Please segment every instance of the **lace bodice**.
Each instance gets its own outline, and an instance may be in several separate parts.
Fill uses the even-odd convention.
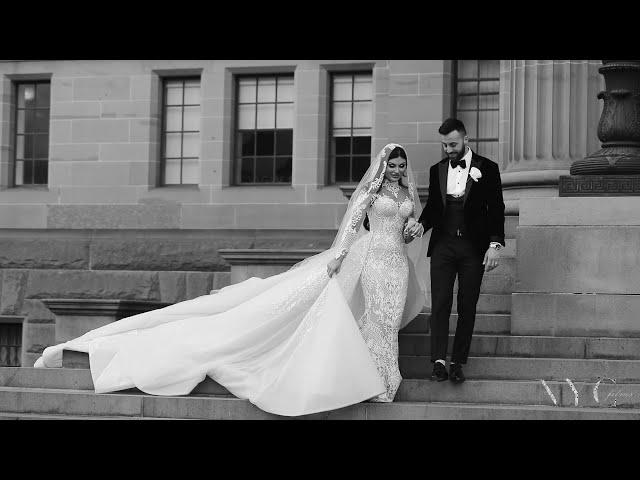
[[[403,230],[406,219],[410,216],[413,211],[413,202],[407,197],[401,203],[387,196],[377,194],[374,198],[373,203],[368,213],[370,222],[370,230],[373,236],[371,246],[375,248],[385,247],[391,249],[404,248]]]

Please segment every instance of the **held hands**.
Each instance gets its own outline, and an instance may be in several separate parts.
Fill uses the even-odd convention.
[[[489,247],[486,252],[484,257],[483,264],[485,267],[485,272],[488,272],[496,268],[499,264],[500,253],[494,248]]]
[[[344,257],[339,258],[341,259],[332,259],[327,265],[327,273],[330,278],[335,274],[339,273],[340,268]]]
[[[416,237],[422,236],[424,232],[424,228],[422,224],[418,222],[413,218],[409,218],[403,232],[404,240],[405,238],[405,243],[410,243]]]

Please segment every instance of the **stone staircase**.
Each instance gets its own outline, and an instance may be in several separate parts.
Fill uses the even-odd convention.
[[[429,306],[400,333],[400,367],[404,380],[392,404],[363,403],[332,411],[294,418],[311,419],[563,419],[640,419],[640,338],[518,336],[510,334],[511,294],[516,276],[515,241],[516,217],[506,217],[507,244],[501,266],[484,277],[469,361],[465,369],[467,381],[459,386],[447,382],[431,382],[429,317]],[[14,367],[0,368],[0,419],[288,419],[261,411],[247,401],[235,398],[223,387],[207,377],[189,396],[163,397],[148,395],[136,389],[106,394],[94,394],[86,353],[64,352],[63,368],[50,370]],[[454,332],[457,317],[454,313],[449,331]]]

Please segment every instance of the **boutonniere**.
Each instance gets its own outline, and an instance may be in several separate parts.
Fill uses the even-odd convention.
[[[477,182],[482,176],[482,174],[479,169],[475,167],[471,167],[469,174],[474,181]]]

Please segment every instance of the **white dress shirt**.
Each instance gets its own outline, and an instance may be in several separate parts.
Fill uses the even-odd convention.
[[[456,197],[461,197],[465,192],[467,182],[471,164],[472,152],[470,148],[466,146],[467,150],[465,154],[462,158],[466,163],[466,168],[463,169],[459,164],[455,169],[451,167],[451,163],[449,159],[448,165],[447,188],[446,194]]]

